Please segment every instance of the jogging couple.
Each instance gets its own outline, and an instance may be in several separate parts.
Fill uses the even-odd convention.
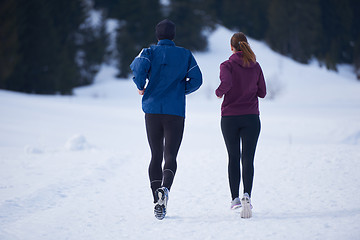
[[[185,114],[185,96],[195,91],[202,85],[202,74],[191,52],[185,48],[177,47],[173,41],[175,37],[175,24],[166,18],[156,25],[155,31],[158,41],[157,45],[143,49],[130,66],[134,75],[133,80],[137,87],[139,93],[142,97],[142,108],[145,113],[145,121],[147,136],[151,152],[151,160],[149,166],[149,178],[154,201],[154,213],[156,218],[161,220],[165,217],[170,190],[173,182],[177,167],[176,157],[183,137]],[[220,84],[215,93],[218,98],[224,98],[221,108],[221,128],[228,154],[228,176],[232,200],[231,209],[242,208],[241,217],[249,219],[252,215],[251,195],[254,171],[254,156],[260,129],[258,97],[264,98],[266,94],[266,87],[264,77],[260,66],[256,61],[256,57],[249,45],[246,37],[242,32],[232,35],[230,47],[233,53],[228,60],[220,64]],[[240,199],[239,191],[241,176],[243,181],[244,193]],[[240,159],[242,167],[242,175],[240,171]]]

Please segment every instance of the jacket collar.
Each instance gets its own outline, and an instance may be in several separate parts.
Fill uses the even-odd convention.
[[[166,45],[175,46],[175,44],[172,40],[166,39],[161,39],[163,40],[159,40],[157,44],[158,45]]]

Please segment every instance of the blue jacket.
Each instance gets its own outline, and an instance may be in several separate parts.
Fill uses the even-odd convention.
[[[189,94],[197,90],[202,85],[202,74],[191,52],[187,49],[175,46],[174,42],[167,39],[158,41],[158,44],[145,49],[134,59],[130,66],[134,75],[133,80],[139,90],[145,90],[142,100],[142,108],[145,113],[177,115],[185,117],[185,95]]]

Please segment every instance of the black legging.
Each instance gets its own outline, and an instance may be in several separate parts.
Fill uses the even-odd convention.
[[[223,116],[221,119],[221,127],[227,150],[229,159],[228,168],[228,172],[229,182],[232,199],[239,197],[240,176],[240,160],[241,158],[243,183],[244,189],[244,193],[247,193],[251,196],[254,172],[254,157],[258,138],[260,131],[260,122],[259,115],[243,115],[239,116]],[[240,139],[241,141],[241,149],[240,146]]]
[[[155,195],[155,190],[163,186],[170,190],[176,172],[177,166],[176,158],[179,150],[183,135],[184,127],[184,117],[174,115],[158,114],[145,114],[145,119],[147,135],[151,151],[151,161],[148,169],[149,173],[150,183],[154,198],[154,202],[158,201]],[[165,159],[165,163],[163,169],[162,166],[163,158]]]

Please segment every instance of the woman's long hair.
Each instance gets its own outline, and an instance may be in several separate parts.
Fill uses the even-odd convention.
[[[245,65],[249,65],[251,62],[255,63],[256,61],[256,56],[252,50],[250,46],[244,33],[240,32],[238,32],[233,35],[231,39],[231,46],[237,51],[242,51],[243,53],[243,61]]]

